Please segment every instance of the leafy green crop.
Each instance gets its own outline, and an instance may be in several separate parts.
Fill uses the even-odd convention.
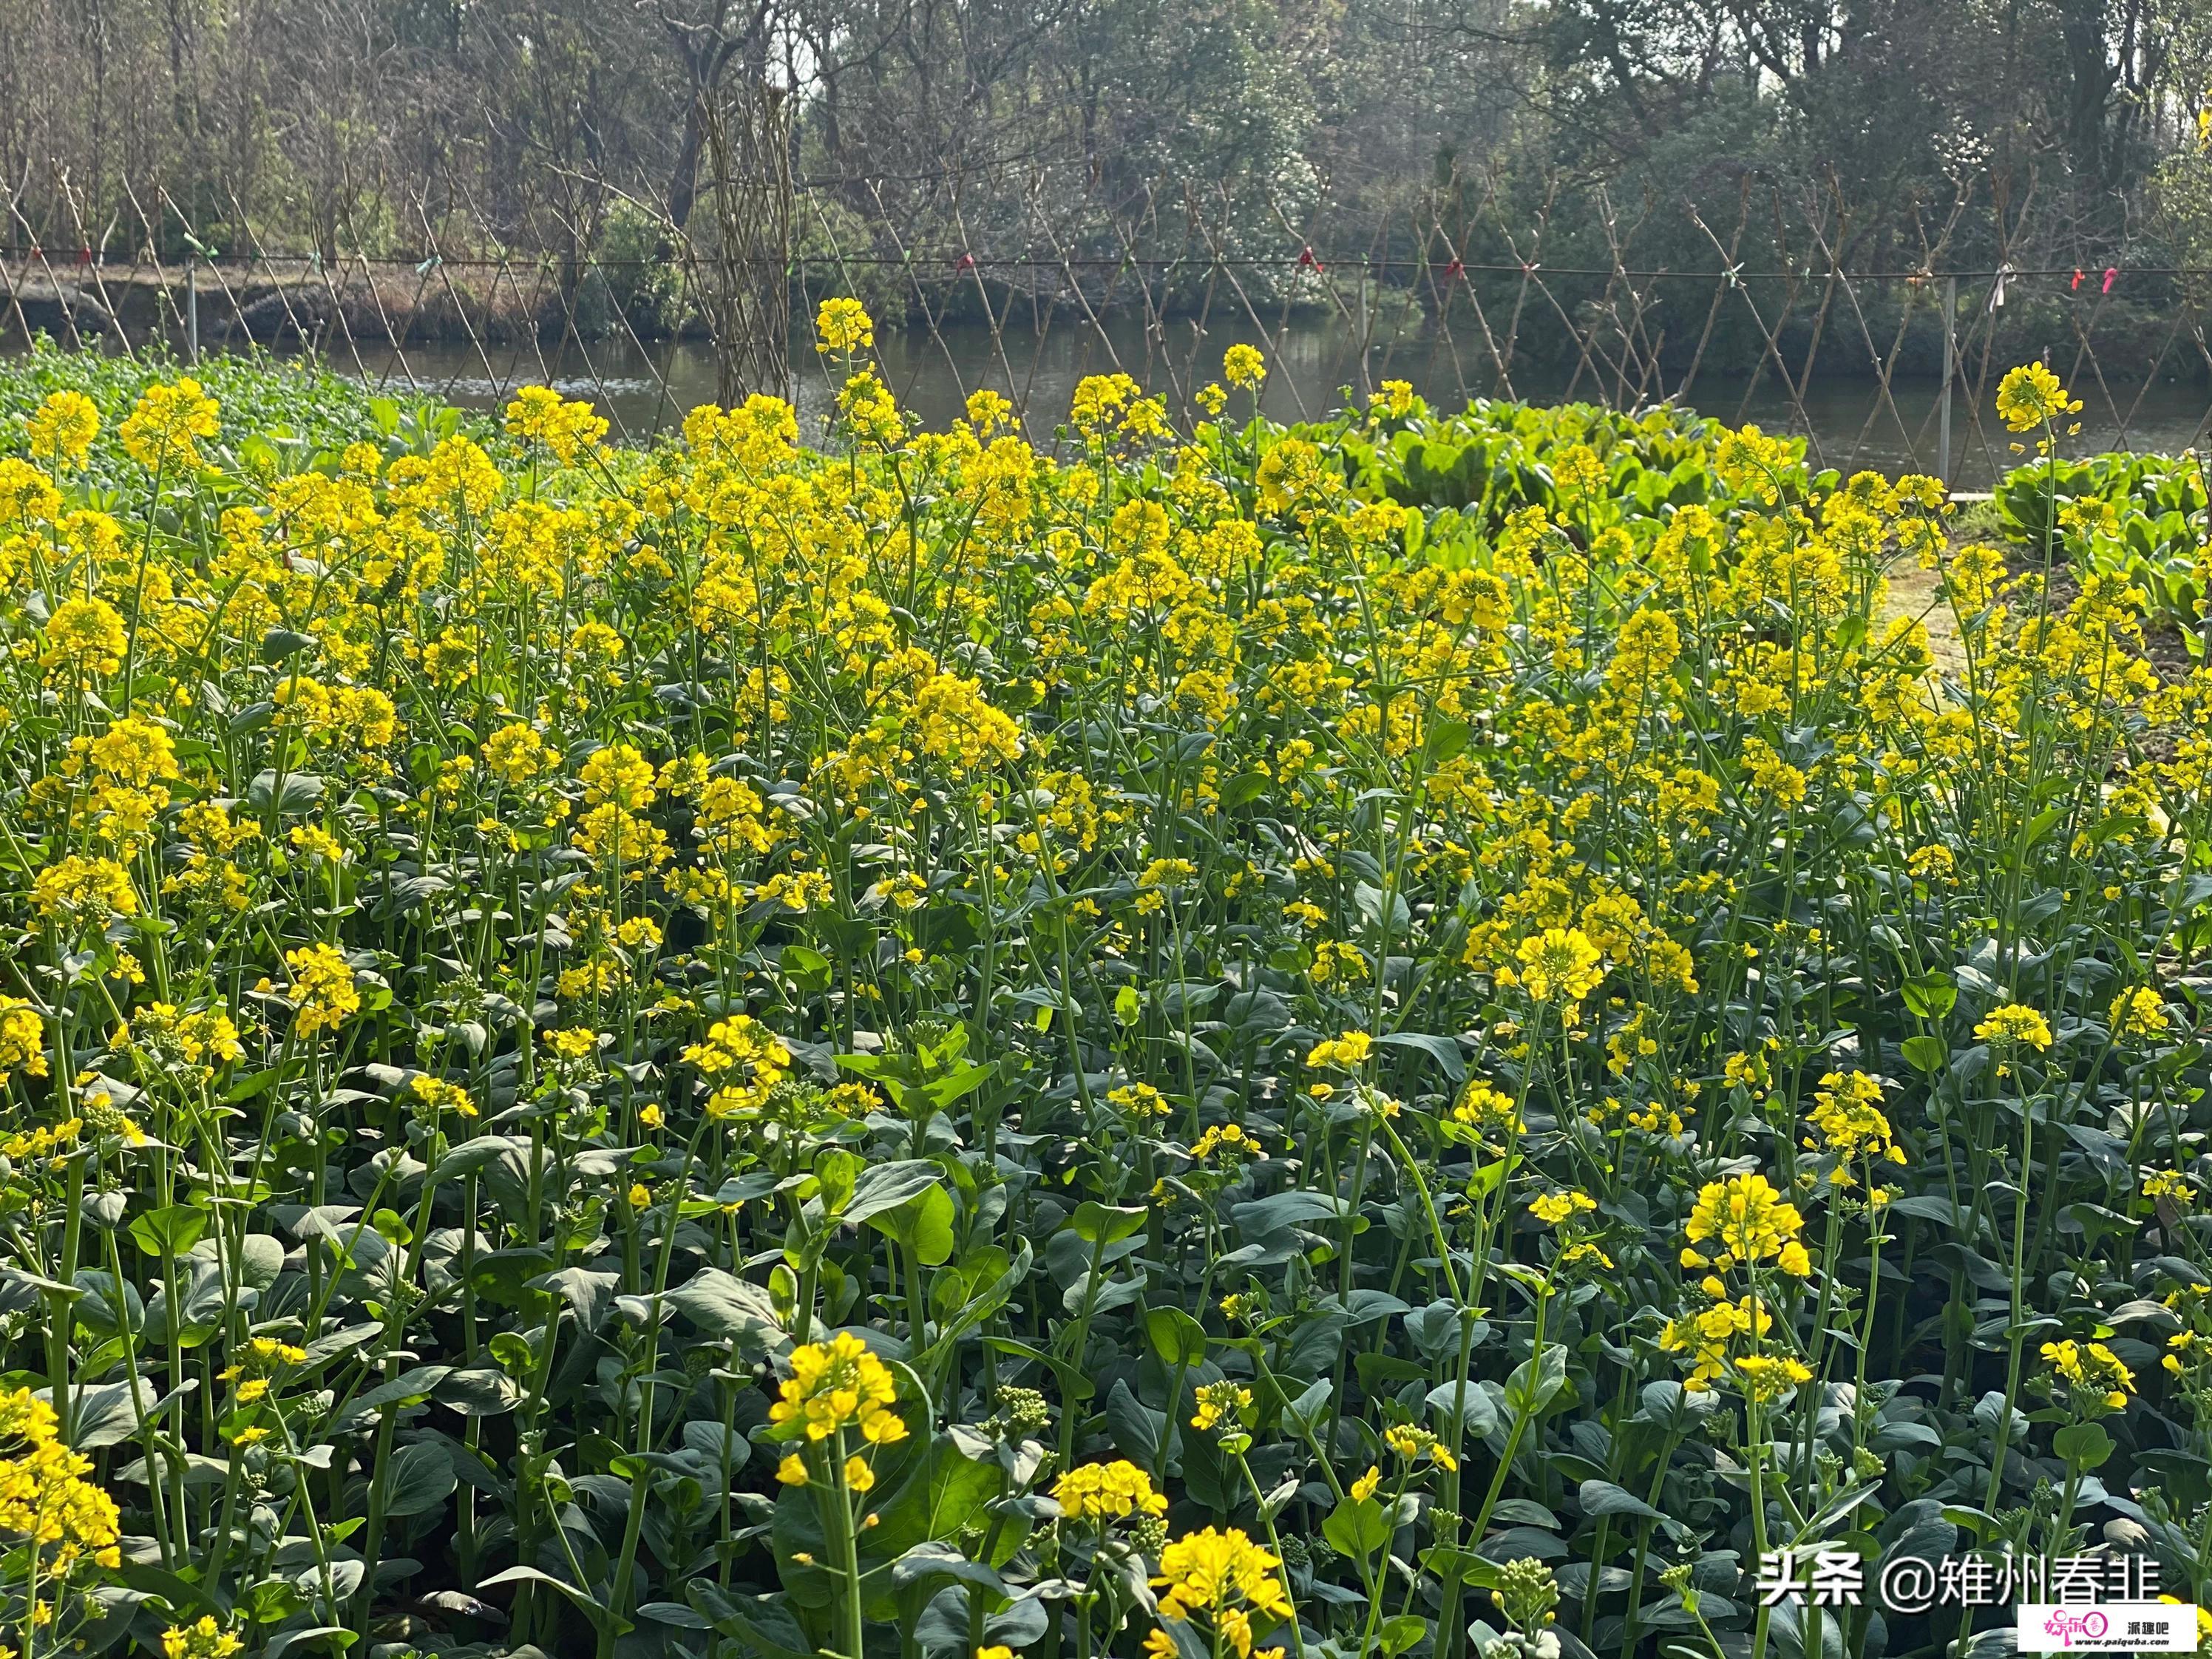
[[[2181,629],[2194,655],[2200,650],[2197,630],[2206,580],[2201,560],[2208,536],[2206,483],[2201,456],[2163,457],[2115,453],[2075,462],[2046,458],[2016,468],[2006,476],[1995,494],[2000,520],[2013,540],[2034,550],[2045,548],[2083,571],[2115,576],[2142,589],[2152,613]]]
[[[1948,1559],[1960,1583],[2026,1559],[2143,1552],[2185,1600],[2212,1591],[2212,1286],[2204,954],[2212,943],[2212,700],[2160,678],[2108,584],[2065,593],[1954,538],[1931,482],[1808,475],[1799,445],[1696,419],[1486,405],[1439,416],[1407,392],[1298,429],[1219,418],[1183,434],[1125,377],[1085,380],[1056,453],[1032,447],[987,393],[951,432],[910,431],[849,301],[824,313],[843,390],[819,449],[777,399],[692,413],[681,445],[616,453],[592,410],[533,388],[490,431],[247,367],[204,386],[42,355],[0,407],[0,1619],[16,1652],[793,1659],[796,1656],[1782,1656],[1982,1654],[2010,1640],[2008,1608],[1880,1601],[1893,1563]],[[1865,1569],[1857,1602],[1761,1595],[1784,1551]],[[1925,611],[1897,609],[1887,577],[1926,562]],[[2063,408],[2057,382],[2007,377],[2008,403]],[[1224,372],[1249,400],[1265,368],[1249,350]]]

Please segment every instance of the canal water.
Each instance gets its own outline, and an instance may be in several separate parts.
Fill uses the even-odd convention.
[[[1437,408],[1456,407],[1468,392],[1498,393],[1480,343],[1425,334],[1370,349],[1364,367],[1352,331],[1327,319],[1292,325],[1269,343],[1253,333],[1171,320],[1155,333],[1135,319],[1109,319],[1103,328],[1061,323],[1039,331],[951,324],[939,331],[880,331],[875,356],[900,403],[933,428],[958,417],[967,393],[989,386],[1025,410],[1032,437],[1048,438],[1082,376],[1121,369],[1177,404],[1217,374],[1224,349],[1241,340],[1261,345],[1271,365],[1261,408],[1281,421],[1320,415],[1385,379],[1406,379]],[[403,353],[343,348],[325,354],[331,368],[362,376],[394,396],[429,395],[475,409],[496,408],[518,385],[544,382],[598,404],[620,439],[637,442],[679,426],[686,410],[716,397],[714,356],[705,343],[677,341],[644,346],[626,338],[549,346],[445,341],[410,344]],[[1708,415],[1806,435],[1815,464],[1889,473],[1937,471],[1940,386],[1934,378],[1894,382],[1887,393],[1873,379],[1816,379],[1798,400],[1775,374],[1754,380],[1709,374],[1664,390]],[[2082,455],[2115,449],[2168,453],[2204,441],[2212,408],[2201,381],[2178,380],[2100,385],[2085,368],[2073,388],[2087,404],[2067,452]],[[1957,490],[1983,490],[2019,459],[1989,407],[1995,388],[1961,384],[1954,389],[1951,481]],[[791,360],[803,435],[819,434],[830,404],[832,377],[806,341],[794,341]],[[1637,388],[1584,377],[1516,378],[1510,391],[1528,401],[1636,401]]]

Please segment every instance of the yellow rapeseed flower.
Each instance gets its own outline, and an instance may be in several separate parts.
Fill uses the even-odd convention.
[[[1228,347],[1223,360],[1223,376],[1231,386],[1240,389],[1258,386],[1266,378],[1267,371],[1264,356],[1258,349],[1248,343],[1240,343]]]
[[[816,317],[817,349],[820,353],[845,355],[872,349],[874,343],[872,320],[864,306],[855,299],[833,296],[820,302]]]
[[[175,384],[149,386],[117,432],[126,453],[149,472],[170,467],[196,467],[200,461],[196,440],[215,437],[219,428],[218,406],[193,378],[181,377]]]
[[[70,465],[82,466],[101,426],[99,407],[83,392],[65,389],[51,393],[25,421],[29,452],[33,457]]]
[[[842,1331],[828,1342],[805,1345],[794,1350],[790,1359],[792,1375],[781,1384],[779,1399],[769,1407],[770,1423],[802,1431],[809,1442],[822,1441],[848,1428],[854,1428],[872,1444],[890,1444],[907,1437],[905,1421],[890,1409],[897,1399],[896,1378],[859,1336]]]
[[[1596,988],[1604,978],[1603,957],[1588,936],[1578,928],[1552,927],[1523,939],[1516,951],[1516,981],[1538,1003],[1577,1006]]]
[[[2083,406],[2080,400],[2072,400],[2056,375],[2039,359],[2030,365],[2016,366],[2002,377],[1995,404],[2008,431],[2024,434],[2069,415],[2080,412]]]
[[[1735,1265],[1776,1261],[1784,1272],[1802,1277],[1810,1273],[1810,1262],[1800,1240],[1803,1217],[1761,1174],[1753,1171],[1705,1184],[1686,1224],[1685,1234],[1692,1249],[1684,1252],[1686,1266],[1711,1266],[1724,1273]]]
[[[1060,1477],[1051,1494],[1068,1519],[1101,1526],[1135,1515],[1164,1515],[1167,1510],[1167,1498],[1154,1490],[1146,1471],[1125,1460],[1077,1466]]]
[[[2022,1045],[2041,1052],[2051,1048],[2054,1036],[2048,1021],[2041,1013],[2021,1004],[2011,1003],[1996,1007],[1973,1028],[1973,1036],[1984,1042]]]
[[[303,1036],[337,1028],[361,1009],[362,1000],[352,967],[340,951],[329,944],[318,944],[286,952],[285,962],[293,976],[285,994],[295,1006],[295,1029]]]

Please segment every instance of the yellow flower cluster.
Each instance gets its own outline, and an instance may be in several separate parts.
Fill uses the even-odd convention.
[[[0,1085],[19,1072],[30,1078],[43,1078],[48,1074],[45,1020],[36,1007],[21,998],[0,996]]]
[[[2135,1390],[2132,1370],[2101,1342],[2081,1343],[2069,1339],[2042,1345],[2039,1353],[2051,1367],[2053,1377],[2078,1401],[2094,1404],[2110,1410],[2124,1410]]]
[[[1773,1260],[1783,1272],[1802,1279],[1813,1271],[1809,1255],[1799,1237],[1803,1224],[1802,1214],[1760,1173],[1749,1172],[1704,1185],[1684,1229],[1688,1245],[1681,1255],[1685,1267],[1712,1267],[1724,1273],[1739,1265],[1750,1266]]]
[[[1373,1049],[1373,1037],[1366,1031],[1351,1030],[1334,1039],[1326,1039],[1314,1046],[1304,1061],[1309,1068],[1317,1069],[1357,1070],[1366,1063]]]
[[[236,1024],[225,1012],[211,1007],[181,1012],[172,1004],[156,1000],[141,1008],[117,1031],[117,1043],[151,1051],[161,1058],[173,1058],[189,1067],[228,1064],[242,1058],[244,1051]]]
[[[849,298],[834,297],[823,301],[818,307],[816,320],[818,351],[826,354],[848,355],[873,348],[874,342],[873,324],[868,313],[859,301]]]
[[[1557,1227],[1579,1214],[1594,1212],[1597,1207],[1595,1200],[1586,1194],[1576,1189],[1564,1192],[1542,1194],[1532,1200],[1528,1206],[1530,1212],[1547,1225]]]
[[[2111,1004],[2108,1018],[2114,1036],[2151,1038],[2166,1034],[2171,1023],[2163,1000],[2154,988],[2142,987],[2121,991]]]
[[[2026,1047],[2039,1052],[2049,1050],[2054,1037],[2047,1018],[2038,1011],[2020,1004],[2004,1004],[1995,1008],[1974,1025],[1973,1035],[1978,1041]]]
[[[0,1530],[16,1535],[37,1557],[45,1575],[64,1580],[88,1565],[119,1567],[119,1511],[105,1491],[83,1478],[92,1471],[93,1461],[71,1450],[58,1439],[58,1423],[52,1408],[23,1389],[0,1395],[0,1437],[15,1443],[16,1449],[0,1462]]]
[[[472,1119],[479,1115],[477,1107],[465,1087],[449,1080],[419,1073],[410,1080],[410,1093],[424,1109],[434,1115],[450,1111],[461,1118]]]
[[[32,883],[31,903],[40,917],[78,929],[102,926],[111,918],[137,915],[139,902],[128,871],[112,859],[72,854],[40,872]]]
[[[1219,1152],[1229,1158],[1265,1158],[1265,1150],[1255,1136],[1237,1123],[1208,1127],[1191,1146],[1189,1156],[1195,1160],[1204,1160]]]
[[[852,1427],[870,1444],[890,1444],[907,1437],[905,1421],[890,1409],[898,1398],[895,1376],[860,1337],[842,1331],[827,1343],[807,1344],[794,1350],[790,1358],[792,1375],[781,1382],[779,1398],[769,1407],[770,1423],[802,1431],[809,1442],[818,1442]]]
[[[1238,1659],[1255,1655],[1253,1620],[1279,1620],[1291,1616],[1291,1606],[1279,1575],[1280,1559],[1250,1539],[1240,1529],[1219,1530],[1211,1527],[1170,1542],[1161,1554],[1152,1587],[1160,1591],[1156,1613],[1162,1622],[1188,1622],[1195,1613],[1206,1613]],[[1146,1650],[1159,1656],[1180,1651],[1165,1631],[1155,1631]],[[1264,1650],[1260,1659],[1282,1650]]]
[[[193,1625],[168,1627],[162,1635],[163,1659],[229,1659],[244,1649],[244,1638],[218,1622],[212,1614],[204,1615]]]
[[[1384,1444],[1408,1462],[1424,1458],[1448,1473],[1459,1468],[1457,1457],[1432,1431],[1413,1425],[1394,1425],[1383,1432]]]
[[[1774,1322],[1771,1308],[1747,1294],[1730,1301],[1720,1279],[1709,1278],[1700,1287],[1711,1298],[1710,1304],[1693,1313],[1677,1316],[1668,1322],[1658,1340],[1661,1351],[1685,1356],[1692,1367],[1685,1386],[1702,1392],[1729,1373],[1736,1340],[1747,1335],[1758,1343],[1767,1336]]]
[[[608,431],[608,422],[587,403],[563,400],[557,392],[545,386],[523,387],[506,408],[503,424],[508,433],[528,442],[543,445],[562,465],[570,465],[599,445]]]
[[[118,430],[118,436],[130,457],[150,471],[198,466],[200,459],[196,441],[214,437],[219,429],[219,407],[196,380],[183,376],[173,384],[149,386]]]
[[[774,1089],[789,1073],[793,1057],[787,1045],[751,1016],[738,1014],[712,1025],[705,1042],[689,1046],[684,1052],[684,1060],[714,1085],[705,1107],[709,1118],[725,1118],[760,1110]]]
[[[1737,1357],[1733,1368],[1745,1399],[1756,1405],[1771,1404],[1783,1397],[1791,1388],[1812,1380],[1810,1369],[1794,1357],[1753,1353]]]
[[[1826,1150],[1838,1158],[1839,1168],[1853,1161],[1906,1163],[1905,1152],[1894,1140],[1892,1123],[1881,1108],[1882,1092],[1881,1081],[1863,1072],[1831,1072],[1822,1076],[1810,1121],[1815,1134],[1804,1141],[1808,1150]]]
[[[82,466],[101,426],[99,407],[83,392],[64,388],[51,394],[25,421],[28,452],[36,459],[69,465]]]
[[[1102,1526],[1135,1515],[1164,1515],[1167,1508],[1166,1498],[1154,1490],[1148,1473],[1124,1459],[1108,1462],[1080,1465],[1059,1477],[1051,1494],[1067,1518],[1079,1522]]]
[[[1482,1135],[1514,1135],[1524,1130],[1515,1101],[1486,1080],[1471,1078],[1462,1088],[1451,1109],[1451,1119]]]
[[[40,661],[49,668],[67,667],[78,676],[113,673],[120,668],[129,640],[120,614],[103,599],[71,598],[55,606],[43,629],[45,647]]]
[[[2081,411],[2083,405],[2079,399],[2070,399],[2057,376],[2039,360],[2029,365],[2017,366],[2002,376],[1996,399],[1997,412],[2009,430],[2023,434],[2064,417]]]
[[[1595,989],[1605,977],[1601,954],[1582,929],[1553,927],[1524,939],[1515,951],[1517,970],[1501,970],[1501,982],[1516,982],[1539,1004],[1578,1005]]]
[[[301,1036],[336,1029],[360,1011],[362,1001],[353,968],[340,951],[331,945],[321,944],[287,951],[284,960],[293,976],[285,994],[295,1006],[295,1029]]]
[[[1256,387],[1265,380],[1267,371],[1264,356],[1257,348],[1248,343],[1238,343],[1228,348],[1224,356],[1223,376],[1231,386],[1242,389]]]
[[[1226,1421],[1234,1420],[1250,1409],[1254,1400],[1251,1389],[1227,1380],[1202,1385],[1194,1392],[1194,1412],[1190,1426],[1204,1431],[1212,1430]]]

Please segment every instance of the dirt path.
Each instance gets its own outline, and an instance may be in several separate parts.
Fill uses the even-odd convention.
[[[1923,569],[1916,562],[1909,562],[1889,572],[1887,594],[1881,617],[1884,622],[1900,617],[1923,623],[1937,674],[1948,677],[1963,674],[1967,664],[1953,610],[1942,598],[1940,572]]]
[[[1953,678],[1965,672],[1966,659],[1954,614],[1942,596],[1940,574],[1909,562],[1889,572],[1887,594],[1880,621],[1902,617],[1924,623],[1937,674]],[[2143,655],[2169,684],[2186,678],[2196,666],[2179,631],[2170,623],[2154,621],[2146,627]],[[2062,567],[2052,576],[2053,605],[2070,602],[2077,592],[2069,572]]]

